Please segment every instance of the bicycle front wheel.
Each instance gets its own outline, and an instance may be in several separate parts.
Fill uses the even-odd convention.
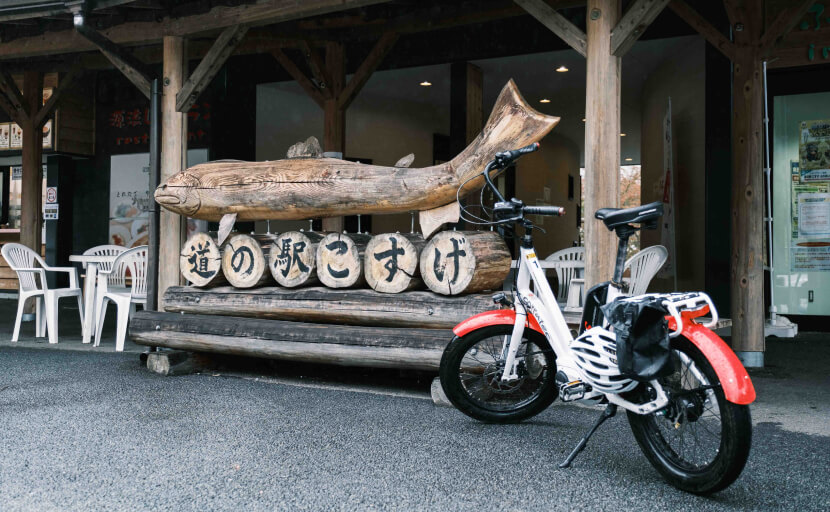
[[[672,341],[674,373],[660,380],[670,400],[668,407],[651,415],[641,415],[628,411],[628,419],[637,442],[650,462],[669,483],[684,491],[705,495],[724,489],[736,480],[745,466],[751,446],[751,421],[749,407],[728,402],[713,368],[701,352],[690,342],[682,337]]]
[[[513,329],[513,325],[497,325],[478,329],[462,337],[455,338],[444,351],[439,370],[440,381],[446,395],[456,408],[471,417],[484,422],[497,423],[517,422],[534,416],[549,406],[558,394],[555,378],[556,371],[555,354],[544,336],[530,329],[526,329],[516,357],[518,362],[517,373],[519,379],[505,382],[501,380],[504,369],[504,358],[503,349],[509,342]]]

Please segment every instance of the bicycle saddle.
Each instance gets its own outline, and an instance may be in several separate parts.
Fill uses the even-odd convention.
[[[659,201],[636,207],[623,209],[617,208],[602,208],[596,211],[595,216],[598,219],[603,221],[609,230],[631,223],[636,224],[647,224],[657,219],[663,215],[663,203]]]

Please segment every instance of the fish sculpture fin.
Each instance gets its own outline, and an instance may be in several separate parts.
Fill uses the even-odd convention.
[[[219,227],[217,236],[218,238],[217,242],[219,246],[223,243],[232,230],[234,226],[237,217],[237,213],[223,215],[219,223]]]
[[[400,168],[406,168],[410,167],[413,162],[415,157],[413,153],[410,153],[397,161],[393,167]]]
[[[445,223],[454,223],[459,221],[460,217],[459,202],[455,201],[446,205],[432,209],[419,212],[419,222],[423,237],[426,239],[437,230]]]

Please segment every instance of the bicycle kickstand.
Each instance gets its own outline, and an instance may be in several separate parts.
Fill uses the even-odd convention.
[[[617,405],[613,404],[608,404],[608,405],[587,433],[582,438],[566,459],[558,467],[561,469],[568,468],[579,453],[585,448],[588,440],[605,421],[615,416],[617,409]]]

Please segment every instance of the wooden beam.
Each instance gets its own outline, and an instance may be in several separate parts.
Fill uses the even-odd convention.
[[[763,57],[767,56],[786,34],[791,31],[807,12],[814,3],[814,0],[803,0],[799,3],[782,9],[771,24],[766,29],[759,43],[760,51],[760,55]]]
[[[345,49],[343,43],[331,42],[326,45],[325,67],[331,82],[329,86],[334,97],[325,101],[324,108],[324,136],[323,147],[325,151],[340,152],[345,156],[345,109],[340,108],[338,98],[342,93],[344,88],[346,72],[345,55]],[[337,232],[343,231],[344,225],[344,216],[322,218],[322,227],[324,231]]]
[[[85,25],[78,25],[74,28],[78,33],[97,47],[106,58],[131,82],[149,99],[150,95],[151,81],[143,63],[112,41],[97,31]]]
[[[209,84],[244,37],[249,27],[237,25],[228,27],[224,30],[215,41],[208,52],[177,94],[176,105],[177,110],[181,112],[187,112],[196,101],[200,95]]]
[[[19,125],[22,125],[23,119],[20,117],[19,112],[9,101],[4,94],[0,93],[0,107],[9,117],[13,121]]]
[[[182,86],[186,67],[185,51],[183,38],[175,36],[164,37],[163,90],[161,102],[162,116],[161,171],[160,182],[163,183],[186,167],[187,131],[187,115],[176,110],[176,97]],[[180,280],[179,263],[180,252],[183,239],[183,217],[166,209],[161,209],[160,216],[158,271],[158,305],[163,308],[163,295],[168,287],[178,285]]]
[[[276,48],[271,50],[271,54],[280,64],[298,83],[303,89],[321,108],[325,108],[324,104],[326,100],[325,96],[320,91],[306,75],[303,71],[299,69],[293,61],[280,49]]]
[[[26,107],[26,103],[21,92],[13,78],[5,67],[0,66],[0,91],[5,94],[7,100],[18,117],[14,120],[22,127],[29,119],[29,113]],[[13,114],[8,112],[10,116]]]
[[[585,194],[585,212],[586,284],[588,288],[606,280],[613,275],[617,242],[616,236],[594,217],[594,212],[600,208],[619,206],[620,128],[620,103],[621,93],[620,58],[613,55],[610,49],[612,29],[616,26],[620,17],[620,0],[588,0],[588,12],[599,12],[597,17],[589,15],[587,23],[587,50],[585,149],[585,190],[590,192]]]
[[[564,41],[570,46],[584,57],[587,56],[587,44],[586,34],[554,9],[543,0],[513,0],[536,19]]]
[[[730,24],[734,27],[738,23],[742,23],[743,14],[742,5],[740,5],[741,0],[723,0],[724,8],[727,14]]]
[[[86,71],[77,64],[76,67],[61,79],[58,87],[54,89],[51,96],[47,102],[42,106],[34,117],[34,124],[36,128],[40,129],[51,115],[54,111],[63,94],[74,85],[77,80]]]
[[[611,49],[614,56],[621,57],[627,52],[645,31],[645,30],[663,10],[670,0],[637,0],[625,13],[620,21],[611,33]]]
[[[102,34],[116,44],[127,46],[134,45],[159,44],[165,36],[186,36],[218,30],[235,25],[260,26],[386,2],[387,0],[304,0],[300,2],[293,0],[265,0],[254,4],[250,3],[233,6],[216,6],[206,12],[177,18],[165,18],[160,21],[132,22],[116,25],[104,30]],[[16,39],[0,44],[0,59],[21,58],[42,55],[52,55],[94,50],[95,46],[73,30],[64,30]]]
[[[20,243],[34,250],[40,255],[42,240],[42,217],[41,213],[42,179],[42,132],[40,128],[35,127],[30,115],[21,126],[23,133],[22,162],[20,235]],[[24,108],[26,112],[36,112],[41,106],[43,102],[43,73],[36,71],[25,71],[23,87]]]
[[[365,84],[392,48],[399,37],[396,33],[387,32],[378,41],[353,75],[346,86],[338,95],[338,107],[345,110],[355,98]]]
[[[306,39],[300,42],[300,48],[313,75],[319,84],[318,89],[326,99],[330,99],[334,96],[332,89],[329,85],[331,81],[325,68],[325,64],[320,55],[309,43]]]
[[[722,33],[694,10],[683,0],[671,0],[669,4],[669,8],[702,36],[714,47],[731,60],[734,60],[734,56],[735,46]]]

